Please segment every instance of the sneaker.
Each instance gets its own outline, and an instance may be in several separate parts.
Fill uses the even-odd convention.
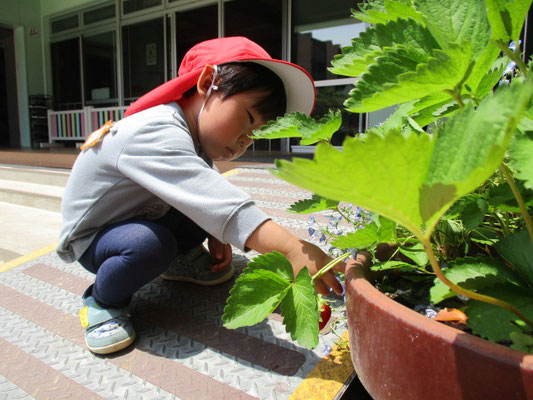
[[[211,271],[212,263],[211,255],[206,250],[203,245],[199,245],[186,253],[178,255],[173,261],[165,272],[160,276],[165,280],[184,281],[206,286],[216,285],[228,281],[233,276],[235,271],[232,265],[221,271],[215,272]]]
[[[123,349],[129,346],[135,340],[135,332],[126,309],[104,308],[100,307],[92,296],[85,294],[82,298],[84,308],[78,313],[82,327],[86,329],[85,336],[86,344],[90,351],[97,354],[109,354]]]

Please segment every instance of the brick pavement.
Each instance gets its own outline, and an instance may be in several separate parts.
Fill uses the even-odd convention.
[[[64,263],[49,249],[38,257],[0,266],[0,395],[4,399],[209,399],[335,399],[353,372],[348,354],[339,352],[334,358],[323,357],[324,346],[333,345],[337,338],[333,333],[322,335],[317,349],[309,350],[299,347],[285,331],[280,315],[275,313],[262,323],[249,327],[233,330],[224,329],[220,319],[228,292],[235,280],[212,288],[198,287],[187,283],[169,282],[158,278],[141,289],[132,299],[132,314],[138,337],[133,346],[112,356],[96,356],[85,349],[83,333],[76,315],[81,305],[80,296],[94,277],[78,265]],[[242,168],[227,174],[227,179],[249,193],[260,207],[276,221],[298,236],[307,239],[307,217],[286,212],[286,207],[297,200],[309,197],[310,193],[283,182],[264,169]],[[235,249],[234,266],[239,273],[255,253],[242,253]],[[338,310],[343,311],[342,302],[337,299]]]

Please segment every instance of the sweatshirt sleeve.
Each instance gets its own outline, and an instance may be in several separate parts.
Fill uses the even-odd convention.
[[[130,137],[117,158],[117,168],[124,175],[187,216],[212,236],[225,243],[230,243],[244,251],[246,241],[259,225],[270,218],[259,209],[247,193],[236,187],[208,165],[196,152],[193,141],[181,116],[176,112],[173,117],[147,123],[139,127],[129,127],[125,124],[122,129],[136,129],[136,133]]]

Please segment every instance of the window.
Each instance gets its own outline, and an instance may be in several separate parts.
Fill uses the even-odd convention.
[[[115,59],[115,33],[113,31],[91,36],[84,36],[82,40],[83,46],[84,96],[85,94],[85,104],[104,106],[116,106],[118,103],[116,98],[117,94],[116,64]]]
[[[184,55],[191,47],[200,42],[218,37],[218,5],[212,5],[176,13],[176,50],[178,63],[178,67]]]
[[[351,0],[293,0],[291,60],[306,69],[316,81],[340,78],[327,70],[334,56],[340,52],[342,47],[351,45],[351,37],[355,37],[366,28],[365,24],[351,17],[350,9],[354,7],[355,2]]]
[[[161,5],[162,1],[160,0],[122,0],[123,6],[123,13],[126,14],[134,12]]]
[[[282,59],[282,30],[283,0],[257,0],[253,1],[245,0],[232,0],[224,3],[224,36],[244,36],[252,40],[262,46],[273,58]],[[272,140],[258,140],[253,143],[253,151],[280,151],[282,142],[279,138]]]
[[[54,108],[57,110],[78,109],[82,107],[81,85],[81,81],[79,49],[79,37],[67,40],[56,42],[51,44],[51,50],[52,72],[53,86]]]
[[[163,31],[164,25],[162,18],[152,20],[122,27],[124,95],[127,104],[163,83],[165,79],[164,56],[164,35]]]
[[[97,23],[104,21],[110,20],[115,18],[115,4],[113,4],[93,10],[87,11],[83,13],[83,21],[84,25],[87,25]]]
[[[53,34],[78,28],[79,26],[79,20],[78,13],[74,15],[51,21],[51,33]]]
[[[232,0],[224,3],[224,36],[245,36],[262,46],[273,58],[282,59],[282,14],[283,16],[282,0]]]

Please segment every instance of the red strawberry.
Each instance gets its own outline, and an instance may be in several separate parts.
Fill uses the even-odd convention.
[[[331,316],[331,308],[326,304],[322,304],[322,310],[320,316],[319,326],[319,330],[321,330],[325,327]]]

